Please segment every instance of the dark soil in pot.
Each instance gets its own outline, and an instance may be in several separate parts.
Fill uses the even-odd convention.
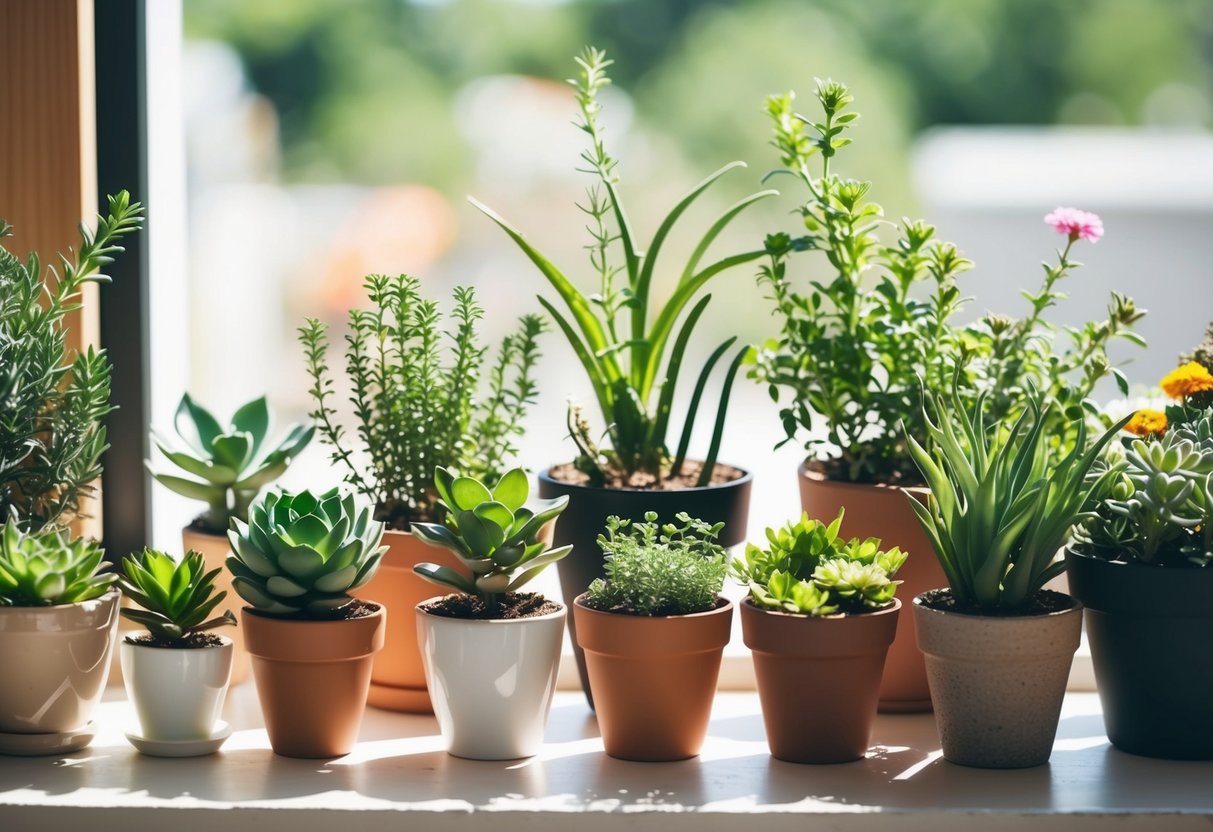
[[[490,607],[479,597],[458,593],[454,593],[419,605],[421,610],[431,614],[444,617],[478,620],[513,620],[543,616],[558,612],[562,609],[562,605],[553,602],[538,593],[508,593],[502,596],[496,606]]]

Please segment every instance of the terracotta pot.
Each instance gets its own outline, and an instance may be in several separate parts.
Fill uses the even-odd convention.
[[[909,598],[946,584],[946,578],[931,545],[907,501],[907,493],[924,501],[928,491],[923,488],[904,489],[898,487],[830,481],[801,463],[798,478],[803,509],[812,518],[829,524],[841,508],[846,508],[841,532],[848,537],[878,537],[886,548],[897,546],[910,555],[897,577],[901,582],[899,596]],[[931,701],[923,656],[917,645],[914,616],[899,616],[896,637],[888,652],[881,683],[879,710],[883,712],[922,712],[931,710]]]
[[[419,643],[440,729],[452,756],[483,760],[505,760],[534,756],[541,746],[558,672],[566,607],[547,615],[511,620],[476,620],[439,616],[417,609]]]
[[[234,615],[238,615],[243,602],[232,586],[232,574],[226,567],[226,560],[231,550],[227,536],[206,533],[187,527],[183,529],[183,552],[193,550],[203,554],[206,570],[221,569],[215,580],[216,590],[228,592],[223,604],[215,611],[215,615],[221,615],[224,609],[230,610]],[[243,633],[239,627],[228,627],[223,630],[224,636],[231,639],[233,646],[232,670],[230,684],[234,686],[242,684],[250,677],[250,661]]]
[[[1073,593],[1085,606],[1086,628],[1107,734],[1111,742],[1122,751],[1153,757],[1188,760],[1213,760],[1213,705],[1210,701],[1213,677],[1213,568],[1190,568],[1111,562],[1067,551],[1067,568]]]
[[[410,533],[389,530],[384,533],[383,543],[389,547],[374,578],[352,594],[363,600],[371,598],[391,612],[392,626],[386,637],[383,650],[375,657],[368,700],[369,705],[390,710],[413,713],[432,713],[433,709],[427,688],[425,672],[418,644],[416,606],[434,595],[435,586],[414,574],[413,568],[417,563],[431,562],[450,567],[466,575],[466,570],[453,555],[445,550],[427,545]]]
[[[267,733],[274,752],[286,757],[325,758],[349,754],[356,742],[365,709],[373,656],[383,647],[386,616],[384,608],[378,605],[375,614],[347,620],[319,621],[274,618],[260,614],[247,607],[242,609],[241,617]]]
[[[722,652],[730,637],[733,604],[721,598],[721,605],[711,611],[680,616],[652,617],[600,612],[585,605],[583,595],[573,605],[590,681],[596,694],[598,724],[608,756],[637,761],[674,761],[698,756],[705,738],[717,683]]]
[[[1054,741],[1073,656],[1080,642],[1083,606],[1068,596],[1072,606],[1059,612],[1033,616],[995,617],[939,611],[926,606],[920,594],[913,602],[919,643],[924,653],[944,758],[957,764],[987,768],[1023,768],[1047,763]]]
[[[866,755],[877,708],[880,680],[888,648],[895,636],[901,601],[886,609],[859,615],[815,617],[759,609],[747,599],[740,603],[743,638],[752,652],[767,739],[773,758],[796,763],[839,763],[861,759]]]
[[[231,638],[219,636],[224,644],[199,648],[164,648],[122,641],[119,646],[127,694],[137,713],[142,738],[155,741],[209,740],[219,718],[229,685],[234,649]]]
[[[725,522],[720,541],[724,546],[734,546],[745,541],[752,481],[752,475],[745,471],[740,478],[721,485],[673,491],[655,491],[624,489],[606,489],[568,483],[550,477],[550,469],[539,473],[539,495],[546,499],[567,495],[571,499],[555,530],[553,546],[573,545],[572,553],[557,563],[563,599],[569,605],[590,586],[593,580],[604,576],[603,555],[596,538],[604,531],[607,518],[612,515],[638,522],[643,521],[646,511],[656,511],[661,522],[671,522],[679,511],[710,523]],[[589,706],[594,709],[594,698],[581,642],[576,632],[577,618],[576,614],[567,617],[579,675]]]

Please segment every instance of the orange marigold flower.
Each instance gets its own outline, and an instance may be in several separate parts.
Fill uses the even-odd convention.
[[[1135,412],[1133,416],[1123,429],[1140,437],[1147,437],[1161,435],[1167,428],[1167,418],[1165,413],[1147,409],[1142,409]]]
[[[1213,391],[1213,375],[1202,365],[1193,361],[1179,367],[1167,375],[1160,381],[1160,385],[1167,395],[1175,399],[1181,399],[1199,392]]]

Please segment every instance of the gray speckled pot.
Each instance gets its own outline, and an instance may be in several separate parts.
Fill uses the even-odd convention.
[[[914,599],[913,607],[919,647],[926,656],[926,667],[944,758],[956,764],[987,768],[1023,768],[1047,763],[1052,749],[1073,655],[1079,645],[1083,606],[1073,599],[1070,609],[1044,615],[1017,617],[990,617],[938,611],[922,604],[922,594]]]

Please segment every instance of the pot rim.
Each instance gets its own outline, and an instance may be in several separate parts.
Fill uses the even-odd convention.
[[[696,486],[668,491],[656,491],[652,489],[634,488],[612,488],[595,486],[582,483],[570,483],[553,477],[549,474],[553,467],[571,463],[558,463],[548,466],[537,473],[537,478],[541,481],[547,481],[562,487],[590,492],[622,492],[652,494],[672,493],[677,494],[690,494],[721,490],[740,487],[753,482],[753,472],[749,469],[718,460],[716,464],[730,467],[742,472],[741,476],[727,482],[715,485],[701,486]]]
[[[112,587],[101,595],[94,598],[67,604],[19,606],[0,606],[0,615],[10,612],[28,614],[32,612],[53,612],[77,608],[90,604],[98,604],[107,600],[112,596],[121,596],[120,590],[116,587]]]
[[[149,631],[145,630],[126,631],[120,643],[131,648],[151,650],[174,653],[201,652],[232,647],[235,643],[230,637],[217,634],[213,634],[224,642],[217,645],[207,645],[203,647],[182,648],[178,647],[156,647],[152,645],[133,643],[128,640],[131,636],[150,635]]]
[[[718,593],[716,598],[725,602],[709,610],[691,613],[661,616],[648,616],[604,611],[591,607],[583,602],[589,592],[583,592],[574,599],[573,605],[592,613],[623,618],[630,620],[664,621],[669,620],[684,620],[720,614],[736,606],[733,601]]]
[[[924,496],[930,494],[930,489],[924,485],[907,486],[884,483],[861,483],[844,480],[829,479],[821,473],[813,470],[809,467],[810,463],[818,460],[807,457],[798,464],[798,474],[802,477],[816,483],[857,491],[875,490],[882,491],[899,491]]]
[[[386,609],[385,604],[369,599],[358,598],[354,600],[377,607],[372,614],[353,619],[346,618],[340,619],[313,619],[291,618],[266,614],[249,605],[242,606],[242,611],[261,619],[286,624],[312,625],[319,624],[325,625],[342,624],[383,616]]]
[[[756,613],[766,613],[775,616],[788,619],[798,619],[819,622],[843,622],[849,620],[866,620],[880,615],[893,613],[900,609],[903,605],[901,598],[894,597],[891,605],[882,608],[859,613],[840,613],[824,616],[814,616],[804,613],[796,613],[779,610],[773,610],[760,607],[753,603],[751,597],[748,593],[738,604],[739,607],[744,606]]]
[[[1159,563],[1145,563],[1135,560],[1115,561],[1078,551],[1067,545],[1064,549],[1065,557],[1081,558],[1085,561],[1097,563],[1110,568],[1147,571],[1157,573],[1166,572],[1174,575],[1179,574],[1200,573],[1204,570],[1208,570],[1213,575],[1213,570],[1208,567],[1188,566],[1176,566]]]
[[[559,605],[559,609],[555,611],[541,615],[514,619],[475,619],[452,616],[445,616],[433,614],[422,608],[426,604],[445,597],[445,595],[435,595],[415,605],[414,610],[417,614],[425,616],[430,619],[461,623],[469,625],[520,625],[529,622],[541,622],[565,616],[568,610],[567,605],[559,602],[553,602],[544,596],[545,600]]]
[[[198,528],[193,527],[193,521],[182,528],[183,535],[187,533],[209,538],[228,540],[228,531],[220,533],[209,532]]]
[[[951,589],[946,587],[929,589],[915,596],[912,601],[913,607],[929,613],[956,619],[964,618],[985,621],[1027,622],[1065,616],[1084,610],[1084,604],[1071,594],[1054,590],[1050,590],[1070,600],[1070,606],[1064,609],[1033,615],[1002,616],[967,613],[953,611],[939,610],[929,606],[922,602],[923,596],[938,589]]]

